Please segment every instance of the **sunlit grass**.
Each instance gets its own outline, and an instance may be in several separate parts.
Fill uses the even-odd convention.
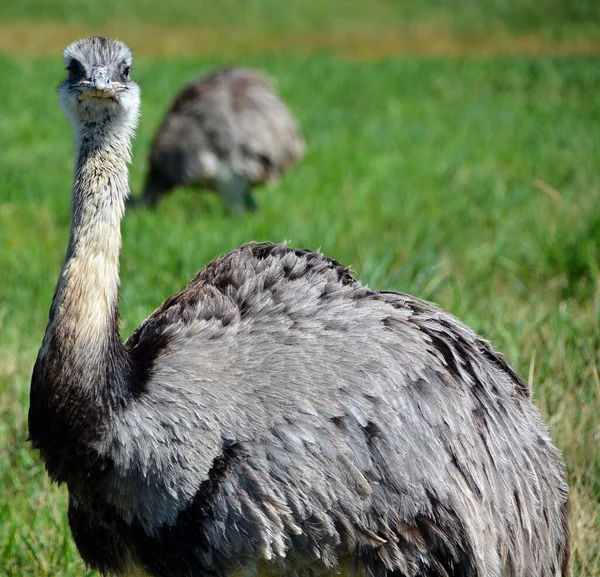
[[[140,321],[211,259],[247,240],[290,240],[293,245],[317,248],[354,268],[359,278],[374,288],[402,290],[436,302],[471,325],[504,352],[523,377],[530,379],[536,400],[550,425],[555,443],[563,450],[570,474],[574,577],[600,576],[600,377],[600,252],[600,63],[593,59],[549,60],[498,59],[477,61],[401,59],[378,63],[350,64],[328,56],[248,56],[244,63],[264,68],[279,80],[278,88],[300,120],[309,148],[304,161],[276,186],[256,192],[261,211],[237,219],[229,216],[214,196],[178,189],[154,211],[129,212],[123,221],[122,294],[122,333],[126,337]],[[65,492],[50,485],[37,457],[26,443],[26,417],[29,376],[43,334],[52,293],[68,239],[70,185],[72,165],[71,129],[57,106],[55,88],[63,72],[59,57],[35,62],[0,59],[0,143],[0,415],[0,574],[10,576],[85,575],[67,528]],[[135,75],[143,86],[142,120],[134,146],[133,191],[139,192],[150,139],[173,93],[187,80],[209,68],[217,61],[136,61]]]

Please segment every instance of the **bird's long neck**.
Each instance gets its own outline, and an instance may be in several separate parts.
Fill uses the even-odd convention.
[[[120,222],[124,212],[124,205],[129,189],[127,163],[130,157],[129,147],[130,135],[96,134],[93,127],[82,127],[76,137],[78,145],[72,193],[72,212],[70,238],[65,261],[58,282],[50,313],[50,318],[39,359],[52,367],[49,373],[65,393],[84,392],[92,388],[101,390],[126,361],[126,354],[118,332],[119,258],[121,243]]]
[[[130,135],[98,134],[94,126],[76,133],[77,152],[72,193],[72,213],[70,238],[64,265],[60,274],[50,312],[49,321],[32,377],[29,414],[29,433],[34,446],[38,449],[53,480],[66,481],[72,489],[77,483],[87,483],[93,472],[100,474],[107,466],[97,448],[107,432],[115,412],[125,407],[132,398],[131,361],[118,333],[119,257],[121,244],[120,223],[128,190],[128,170]]]

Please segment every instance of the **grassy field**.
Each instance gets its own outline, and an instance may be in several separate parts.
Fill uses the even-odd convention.
[[[261,211],[234,219],[212,195],[178,189],[154,211],[128,212],[123,222],[122,289],[122,334],[126,338],[138,323],[212,258],[248,240],[290,240],[292,245],[318,249],[353,267],[360,279],[371,287],[406,291],[436,302],[492,341],[532,385],[535,397],[567,462],[571,489],[572,576],[600,577],[600,130],[600,60],[593,58],[506,58],[469,59],[400,57],[374,62],[351,62],[327,53],[260,54],[249,49],[241,62],[266,69],[277,79],[279,89],[301,121],[309,151],[300,166],[276,186],[256,192]],[[0,503],[0,575],[79,576],[86,574],[67,530],[65,490],[50,486],[39,460],[25,441],[29,379],[68,238],[72,153],[71,130],[58,107],[55,89],[64,72],[59,52],[36,58],[20,59],[17,45],[13,55],[0,56],[0,144]],[[139,192],[150,139],[173,93],[186,81],[222,61],[216,55],[153,60],[141,54],[133,73],[143,88],[142,120],[134,146],[132,190]],[[508,10],[515,2],[489,2],[494,26],[539,33],[581,27],[596,35],[594,2],[556,2],[543,24],[531,18],[537,4],[525,1],[518,16]],[[3,5],[4,16],[22,22],[32,13],[47,20],[105,23],[108,11],[93,3],[29,3]],[[267,2],[251,2],[249,13],[257,27],[272,8],[275,26],[319,26],[315,2],[292,3],[298,19],[290,19]],[[455,26],[477,27],[482,15],[473,8],[458,19],[451,10],[462,2],[431,2],[431,13]],[[375,28],[401,16],[415,20],[424,15],[378,0],[368,23]],[[352,1],[339,26],[360,21],[360,3]],[[132,18],[132,3],[118,3],[111,17]],[[172,0],[175,18],[182,19],[184,0]],[[207,8],[209,25],[223,17]]]
[[[289,0],[283,5],[277,0],[224,0],[218,3],[207,0],[171,0],[165,3],[158,0],[92,0],[85,2],[78,0],[22,0],[18,2],[4,2],[0,7],[0,21],[43,20],[101,25],[117,21],[132,25],[149,22],[179,26],[183,23],[196,25],[227,26],[278,30],[377,26],[384,27],[394,23],[412,24],[426,20],[447,24],[457,29],[472,30],[508,29],[513,32],[531,31],[562,34],[567,30],[597,30],[600,17],[600,5],[594,0],[490,0],[481,3],[468,0],[370,0],[368,11],[363,0]]]

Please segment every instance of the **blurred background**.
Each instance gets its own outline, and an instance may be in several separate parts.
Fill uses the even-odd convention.
[[[0,527],[0,575],[88,576],[71,540],[66,517],[65,490],[50,485],[38,459],[25,440],[29,377],[43,335],[54,288],[68,241],[70,191],[73,160],[72,130],[57,104],[56,87],[65,75],[61,52],[70,41],[93,34],[116,36],[134,49],[133,77],[142,85],[142,113],[131,170],[132,192],[140,194],[151,139],[173,98],[185,83],[222,64],[246,65],[266,71],[298,120],[308,145],[304,159],[275,185],[256,190],[259,211],[234,217],[214,194],[181,187],[163,199],[157,208],[128,211],[123,222],[121,334],[123,338],[211,259],[248,240],[290,241],[291,245],[318,249],[355,269],[357,277],[373,288],[404,291],[434,301],[493,342],[529,384],[567,463],[571,488],[572,576],[600,576],[600,3],[596,0],[285,0],[70,0],[21,0],[0,5]]]

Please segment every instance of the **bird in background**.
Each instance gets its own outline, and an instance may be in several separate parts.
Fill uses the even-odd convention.
[[[296,120],[272,86],[271,80],[259,71],[242,68],[222,68],[191,82],[178,93],[152,141],[143,193],[136,203],[155,206],[163,196],[177,186],[193,185],[212,190],[218,193],[229,208],[236,213],[258,209],[252,190],[255,186],[274,182],[304,156],[305,144]]]
[[[68,516],[75,543],[86,564],[104,575],[170,577],[261,575],[313,576],[343,574],[404,577],[566,577],[570,542],[566,517],[567,488],[564,465],[526,385],[491,346],[450,314],[407,294],[367,289],[341,264],[314,251],[268,243],[248,243],[214,260],[154,312],[122,343],[118,327],[120,224],[129,190],[130,143],[139,114],[140,91],[130,74],[132,54],[121,41],[96,37],[71,43],[63,53],[68,75],[59,88],[59,100],[74,129],[76,150],[69,243],[52,302],[47,328],[32,374],[28,432],[52,480],[66,484],[69,493]]]

